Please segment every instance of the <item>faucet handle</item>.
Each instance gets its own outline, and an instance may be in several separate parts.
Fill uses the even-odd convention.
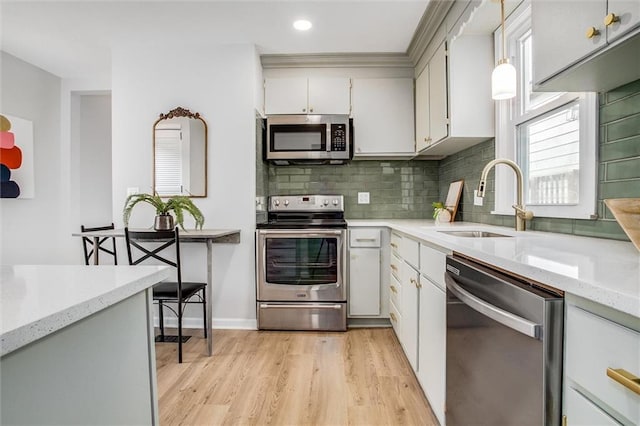
[[[512,207],[516,210],[516,215],[522,218],[522,219],[529,220],[533,219],[534,215],[532,211],[530,211],[526,210],[523,206],[515,205],[515,203]]]

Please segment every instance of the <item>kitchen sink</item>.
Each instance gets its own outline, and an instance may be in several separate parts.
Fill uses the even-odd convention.
[[[485,231],[460,230],[456,231],[436,231],[445,234],[459,237],[472,238],[483,238],[504,237],[512,237],[509,235],[499,234],[497,233]]]

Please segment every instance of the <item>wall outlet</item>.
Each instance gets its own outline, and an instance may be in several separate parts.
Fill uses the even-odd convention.
[[[128,187],[127,190],[127,196],[129,196],[134,195],[139,193],[139,187]]]
[[[477,190],[478,189],[474,190],[474,205],[477,206],[482,206],[483,204],[483,197],[478,197],[477,194]]]
[[[358,204],[370,204],[370,193],[368,192],[358,192]]]

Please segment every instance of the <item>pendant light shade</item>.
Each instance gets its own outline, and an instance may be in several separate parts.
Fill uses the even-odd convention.
[[[500,0],[501,8],[502,57],[492,73],[492,98],[495,100],[505,100],[510,99],[516,96],[517,79],[516,74],[516,70],[514,66],[510,64],[506,56],[505,22],[504,9],[504,0]]]
[[[504,59],[493,70],[491,79],[492,87],[492,98],[495,100],[504,100],[513,98],[516,94],[516,70],[514,66]]]

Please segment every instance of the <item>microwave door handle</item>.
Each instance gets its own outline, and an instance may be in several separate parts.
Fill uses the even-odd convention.
[[[484,315],[498,322],[503,325],[530,337],[536,339],[540,339],[542,334],[542,326],[492,305],[465,290],[451,277],[451,273],[447,272],[445,278],[447,289],[457,297],[462,302],[471,308]]]

